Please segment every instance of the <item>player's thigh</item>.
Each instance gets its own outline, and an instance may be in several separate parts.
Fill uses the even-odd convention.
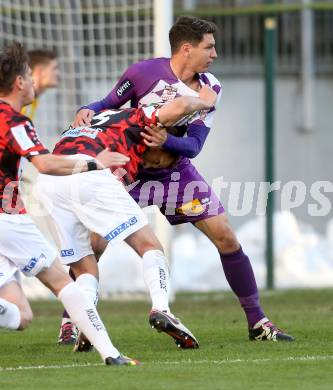
[[[28,215],[4,215],[0,214],[0,225],[1,229],[0,242],[0,253],[6,258],[10,260],[12,264],[16,266],[22,273],[29,277],[34,276],[44,269],[50,266],[57,254],[55,248],[51,247],[32,220]]]
[[[77,174],[72,177],[68,176],[64,177],[59,177],[48,175],[40,175],[37,181],[37,185],[40,195],[40,200],[49,212],[56,227],[60,248],[60,259],[64,265],[69,265],[74,262],[78,261],[84,257],[93,254],[90,242],[90,232],[82,222],[76,213],[73,204],[80,201],[80,181],[78,177],[85,174]],[[81,195],[85,198],[86,194]]]
[[[81,186],[81,190],[86,195],[84,200],[81,196],[81,201],[72,200],[72,206],[75,213],[83,224],[91,231],[97,233],[106,240],[112,244],[122,241],[135,232],[147,224],[147,218],[137,204],[129,195],[118,179],[107,170],[103,171],[99,171],[89,172],[92,174],[86,177]]]
[[[161,244],[149,225],[146,225],[125,239],[126,243],[134,249],[138,254],[141,258],[145,252],[149,250],[159,250],[164,251]]]

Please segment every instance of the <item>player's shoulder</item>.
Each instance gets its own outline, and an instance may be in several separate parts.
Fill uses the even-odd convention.
[[[17,111],[12,108],[9,104],[0,102],[0,113],[1,121],[2,123],[6,123],[8,127],[14,127],[28,122],[32,127],[32,124],[31,119],[22,113]]]
[[[136,63],[130,66],[128,70],[142,73],[140,72],[151,72],[145,74],[148,75],[162,69],[168,69],[170,60],[169,58],[161,57],[158,58],[152,58],[143,60]]]
[[[215,86],[217,86],[221,88],[221,84],[219,80],[211,73],[210,72],[206,72],[204,73],[199,73],[199,77],[202,82],[209,85],[213,88]]]

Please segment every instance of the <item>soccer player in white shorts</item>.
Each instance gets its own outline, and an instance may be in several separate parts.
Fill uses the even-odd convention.
[[[23,106],[30,103],[34,96],[33,83],[26,53],[21,45],[16,42],[0,51],[0,327],[15,330],[25,329],[32,320],[32,311],[22,289],[19,276],[19,270],[28,276],[35,276],[57,296],[71,315],[72,319],[94,345],[107,365],[137,365],[138,361],[122,356],[112,343],[92,300],[82,290],[79,282],[73,282],[64,270],[54,251],[47,243],[26,212],[19,193],[18,183],[21,157],[27,157],[41,173],[59,175],[70,175],[75,170],[78,176],[89,170],[124,164],[129,159],[118,153],[112,153],[105,150],[89,162],[64,158],[50,154],[40,141],[32,122],[20,112]]]
[[[198,343],[192,333],[177,319],[170,312],[168,295],[169,287],[169,276],[168,263],[160,243],[147,223],[146,217],[120,181],[110,170],[88,172],[72,177],[40,175],[37,181],[41,202],[51,215],[56,225],[61,247],[61,258],[64,264],[69,265],[80,285],[86,285],[85,289],[96,303],[98,294],[98,266],[91,246],[90,235],[92,231],[104,237],[111,245],[124,240],[142,257],[144,278],[149,290],[152,301],[152,311],[150,315],[150,323],[174,338],[177,345],[183,348],[198,348]],[[91,159],[102,149],[108,147],[113,150],[127,154],[131,159],[125,166],[127,178],[134,180],[141,157],[148,149],[140,135],[144,126],[161,124],[169,126],[184,115],[200,109],[208,109],[215,103],[216,93],[208,87],[204,87],[198,97],[181,97],[160,108],[148,107],[108,111],[96,114],[91,127],[71,128],[64,131],[60,140],[56,145],[53,153],[71,158]],[[81,333],[75,348],[78,351],[88,351],[90,347]]]

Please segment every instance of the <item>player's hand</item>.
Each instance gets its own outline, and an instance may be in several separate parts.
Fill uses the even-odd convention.
[[[103,169],[111,167],[123,166],[124,165],[130,161],[129,157],[123,154],[116,152],[112,152],[109,150],[105,149],[96,156],[96,161],[99,169]]]
[[[203,85],[200,90],[199,93],[199,97],[207,103],[209,108],[214,107],[215,104],[217,99],[217,95],[215,91],[210,87],[207,85]]]
[[[73,128],[83,126],[89,126],[91,125],[91,121],[95,113],[93,110],[87,109],[81,109],[81,110],[77,112],[76,116],[72,124],[71,125]]]
[[[167,138],[167,133],[165,128],[162,128],[157,126],[151,125],[150,127],[146,126],[145,128],[145,132],[141,132],[140,134],[141,136],[144,140],[143,141],[147,146],[151,147],[155,147],[162,146],[165,142]]]

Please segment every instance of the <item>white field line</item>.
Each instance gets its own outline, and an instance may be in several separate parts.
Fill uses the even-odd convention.
[[[282,358],[270,359],[272,358],[256,359],[235,359],[213,360],[191,360],[191,359],[176,361],[155,361],[146,363],[147,366],[152,365],[169,365],[192,364],[208,364],[221,365],[225,364],[246,363],[257,363],[274,362],[297,361],[318,361],[333,360],[333,355],[328,355],[326,356],[293,356]],[[72,363],[74,364],[60,365],[49,365],[29,366],[7,367],[0,367],[0,372],[10,371],[31,370],[56,369],[77,368],[85,367],[89,367],[104,366],[104,363],[90,363],[80,364]]]

